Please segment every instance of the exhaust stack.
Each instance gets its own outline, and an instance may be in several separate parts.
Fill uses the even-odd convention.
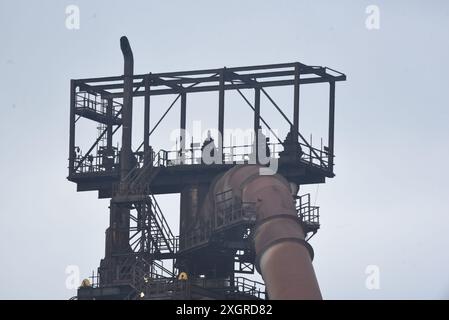
[[[133,97],[133,78],[134,62],[132,50],[126,35],[120,38],[120,45],[124,60],[124,89],[122,113],[122,123],[123,123],[121,156],[120,160],[121,164],[120,166],[121,170],[121,179],[125,179],[124,178],[131,168],[131,162],[132,152],[131,148],[132,140],[132,119]]]

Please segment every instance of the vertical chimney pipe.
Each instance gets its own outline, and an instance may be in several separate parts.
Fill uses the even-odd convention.
[[[121,177],[122,181],[131,168],[131,163],[132,151],[131,147],[132,143],[132,119],[133,97],[133,76],[134,62],[132,50],[127,37],[123,36],[120,40],[120,45],[124,60],[124,88],[122,114],[122,144],[120,160]]]

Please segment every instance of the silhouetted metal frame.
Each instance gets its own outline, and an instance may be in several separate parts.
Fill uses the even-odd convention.
[[[144,147],[144,154],[149,155],[150,136],[179,98],[181,98],[180,119],[180,129],[185,128],[187,94],[198,92],[218,92],[218,131],[222,134],[217,143],[219,150],[223,150],[223,140],[225,105],[225,91],[230,90],[236,90],[254,111],[254,130],[261,120],[271,130],[267,122],[260,116],[260,92],[264,94],[291,126],[305,144],[309,145],[299,131],[300,105],[300,86],[306,84],[329,83],[329,120],[328,133],[329,173],[333,172],[334,145],[335,83],[346,80],[346,76],[342,73],[328,67],[310,66],[297,62],[292,63],[276,64],[230,68],[212,69],[133,75],[132,79],[133,97],[144,97],[144,133],[143,141],[139,148]],[[72,80],[71,85],[70,109],[69,174],[76,173],[74,147],[75,149],[76,97],[77,90],[97,94],[108,101],[124,98],[124,76],[115,76]],[[265,89],[271,87],[280,87],[282,86],[292,86],[294,90],[293,99],[293,123],[269,95]],[[154,128],[150,130],[150,97],[160,95],[172,95],[177,94],[177,97]],[[120,128],[120,124],[112,131],[112,119],[105,131],[84,156],[79,163],[83,163],[103,135],[107,134],[108,139],[112,140],[112,135]],[[242,93],[242,89],[255,89],[255,106],[251,104]],[[114,116],[119,117],[121,112]]]

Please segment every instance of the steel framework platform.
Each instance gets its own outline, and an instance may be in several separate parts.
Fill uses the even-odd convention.
[[[77,299],[183,299],[210,298],[229,299],[266,298],[262,284],[236,275],[254,273],[254,256],[251,240],[251,230],[254,224],[252,203],[243,203],[230,193],[217,194],[213,225],[202,226],[195,222],[196,210],[213,180],[237,164],[249,163],[251,150],[258,152],[257,134],[252,144],[240,146],[223,146],[224,121],[226,108],[225,92],[235,90],[254,113],[254,121],[249,126],[256,132],[263,126],[272,132],[270,125],[260,114],[260,98],[263,94],[273,107],[285,120],[291,131],[284,140],[276,136],[277,141],[268,143],[270,158],[279,161],[278,172],[295,185],[321,183],[334,176],[334,139],[335,83],[346,80],[345,75],[330,68],[293,63],[174,72],[154,73],[135,75],[125,68],[125,75],[119,76],[71,80],[70,101],[69,180],[77,184],[77,191],[98,191],[99,198],[111,198],[110,207],[111,220],[106,237],[106,254],[90,284],[80,287]],[[215,150],[222,160],[213,164],[205,164],[202,158],[203,147],[193,144],[187,147],[185,133],[188,95],[203,92],[218,92],[217,110],[217,126],[219,134]],[[299,131],[300,86],[317,83],[329,83],[328,126],[328,145],[315,147]],[[151,136],[177,102],[180,106],[179,127],[181,133],[179,150],[158,150],[151,142]],[[131,136],[124,138],[119,129],[131,125],[132,100],[136,97],[144,97],[144,130],[139,148],[129,151],[129,168],[123,172],[123,140],[130,145]],[[181,193],[180,236],[174,236],[154,196],[168,193]],[[309,195],[297,196],[298,219],[311,238],[319,228],[319,208],[311,205]],[[291,120],[269,94],[269,87],[291,86],[293,107]],[[97,123],[98,134],[85,153],[78,145],[77,128],[81,120]],[[154,127],[150,128],[152,96],[168,95],[173,97],[173,101]],[[254,104],[244,95],[243,89],[254,91]],[[169,269],[162,264],[165,260],[173,261]]]

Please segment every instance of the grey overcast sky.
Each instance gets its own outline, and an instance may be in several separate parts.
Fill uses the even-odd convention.
[[[122,58],[119,46],[119,36],[127,35],[134,51],[135,69],[138,73],[299,61],[307,64],[328,66],[346,73],[349,81],[337,84],[336,105],[336,177],[325,184],[308,189],[321,207],[322,228],[311,242],[315,250],[314,264],[323,295],[327,299],[449,298],[448,250],[449,238],[449,174],[446,168],[449,155],[448,60],[449,1],[348,1],[142,1],[43,1],[0,0],[0,102],[0,178],[0,298],[66,299],[76,294],[76,290],[66,288],[66,266],[79,265],[82,277],[88,276],[104,255],[104,234],[108,221],[108,200],[98,200],[95,192],[77,194],[75,185],[67,181],[69,101],[69,79],[122,74]],[[302,101],[301,127],[306,137],[311,133],[319,140],[319,130],[327,120],[317,111],[323,95],[311,88]],[[213,124],[216,118],[214,99],[196,98],[189,121],[198,120]],[[179,210],[176,195],[160,197],[161,206],[176,232]],[[226,127],[250,127],[248,110],[242,108],[226,119]],[[66,5],[76,4],[80,10],[80,30],[66,29]],[[368,30],[365,25],[368,5],[377,5],[380,10],[380,30]],[[378,266],[380,271],[380,289],[367,290],[365,269],[370,265]],[[273,110],[266,107],[261,114],[281,129],[286,126],[277,118]],[[161,127],[157,140],[161,144],[169,138],[169,124]],[[286,92],[272,93],[289,110]],[[161,104],[154,112],[154,121],[166,106]],[[169,116],[168,122],[178,124],[178,118]]]

